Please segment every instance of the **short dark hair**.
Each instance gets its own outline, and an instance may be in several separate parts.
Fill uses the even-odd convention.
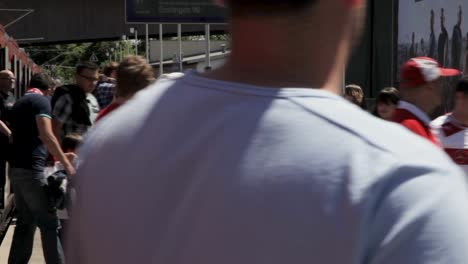
[[[88,69],[94,71],[95,71],[99,70],[99,66],[94,63],[90,62],[80,62],[76,67],[76,73],[79,74],[80,74],[84,71],[82,70]]]
[[[35,73],[31,78],[29,85],[30,88],[37,88],[41,90],[47,90],[53,86],[53,83],[51,79],[47,74],[43,73]]]
[[[398,105],[398,104],[400,100],[400,94],[399,90],[393,87],[389,87],[381,90],[376,98],[373,113],[374,116],[380,117],[378,113],[377,108],[378,104],[381,103],[389,105],[389,104]]]
[[[456,92],[462,92],[466,94],[468,94],[468,77],[465,77],[458,81],[456,88]]]
[[[116,71],[119,65],[117,62],[111,62],[109,63],[105,66],[103,70],[103,74],[108,77],[110,77],[114,71]]]
[[[399,91],[396,88],[390,87],[381,90],[376,99],[376,104],[379,103],[392,104],[397,105],[400,99]]]
[[[227,0],[227,5],[230,9],[233,16],[259,14],[267,15],[268,14],[274,14],[291,13],[296,12],[305,8],[306,7],[316,3],[319,0]]]

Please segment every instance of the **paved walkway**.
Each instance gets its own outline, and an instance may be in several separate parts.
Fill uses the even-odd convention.
[[[7,261],[10,248],[15,227],[12,225],[9,229],[3,242],[0,246],[0,264],[7,264]],[[42,246],[40,238],[40,234],[39,230],[37,230],[35,236],[34,246],[32,256],[30,260],[29,264],[45,264],[45,263],[42,252]]]

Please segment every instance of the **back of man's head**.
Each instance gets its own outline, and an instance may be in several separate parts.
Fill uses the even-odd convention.
[[[90,62],[80,62],[76,67],[76,73],[79,74],[80,74],[86,69],[93,71],[97,71],[99,70],[99,66],[94,63]]]
[[[228,7],[229,7],[233,16],[239,16],[257,14],[267,15],[268,14],[274,15],[279,14],[291,13],[296,12],[318,2],[318,0],[227,0],[226,2]]]
[[[37,73],[33,75],[30,81],[29,87],[32,88],[36,88],[44,91],[49,89],[54,85],[53,82],[49,76],[43,73]]]
[[[128,56],[122,61],[117,69],[117,80],[116,97],[127,98],[132,96],[141,89],[145,88],[155,80],[154,72],[151,66],[147,63],[145,59],[140,56]]]
[[[359,38],[364,20],[366,0],[330,0],[324,1],[310,0],[226,0],[226,4],[230,18],[231,46],[232,53],[224,67],[208,72],[205,76],[261,86],[276,87],[307,87],[324,88],[338,94],[341,77],[337,73],[342,71],[341,67],[346,64],[352,47]]]

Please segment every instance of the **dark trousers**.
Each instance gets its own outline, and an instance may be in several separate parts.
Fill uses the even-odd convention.
[[[6,171],[6,160],[0,158],[0,210],[5,208],[5,201],[4,199],[5,197]]]
[[[44,188],[46,183],[45,179],[41,173],[23,169],[13,168],[12,173],[10,178],[15,192],[15,203],[18,214],[18,218],[9,255],[8,264],[27,264],[31,256],[33,247],[34,235],[37,226],[40,230],[44,256],[45,260],[47,264],[61,264],[65,262],[63,251],[58,235],[58,230],[60,226],[56,211],[50,208]]]

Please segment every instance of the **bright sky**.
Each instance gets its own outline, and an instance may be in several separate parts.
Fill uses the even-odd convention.
[[[430,10],[433,9],[435,13],[435,22],[434,27],[436,38],[437,39],[440,32],[440,18],[441,8],[444,8],[445,18],[445,26],[451,39],[453,28],[457,21],[458,6],[461,5],[463,9],[462,24],[462,33],[464,37],[468,31],[468,0],[423,0],[419,2],[415,2],[414,0],[399,0],[399,43],[407,43],[411,42],[411,36],[412,32],[415,32],[415,39],[418,43],[423,37],[427,44],[430,34]]]

